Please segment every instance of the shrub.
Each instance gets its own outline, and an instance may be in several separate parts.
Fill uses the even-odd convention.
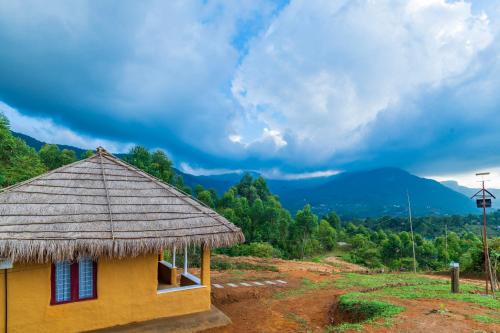
[[[280,251],[276,249],[270,244],[266,242],[255,242],[248,244],[243,244],[237,245],[227,250],[227,254],[231,256],[251,256],[264,258],[281,257],[282,255]]]

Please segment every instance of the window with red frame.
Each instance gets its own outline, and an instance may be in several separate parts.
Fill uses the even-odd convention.
[[[51,285],[51,304],[58,304],[93,299],[97,298],[96,279],[97,281],[97,264],[89,258],[83,258],[76,262],[73,263],[68,261],[59,262],[52,264]]]

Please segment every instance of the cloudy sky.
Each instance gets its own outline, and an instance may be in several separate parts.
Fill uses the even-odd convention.
[[[479,170],[500,171],[500,5],[498,1],[392,0],[302,0],[278,1],[256,0],[226,1],[29,1],[0,1],[0,110],[10,118],[13,129],[44,141],[93,148],[100,144],[115,152],[125,151],[135,144],[164,149],[181,169],[195,173],[208,173],[247,169],[263,171],[268,176],[292,178],[333,174],[338,171],[388,166],[402,167],[419,175],[458,179],[463,183],[474,184],[473,173]]]

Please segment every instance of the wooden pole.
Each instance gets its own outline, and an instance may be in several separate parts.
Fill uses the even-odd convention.
[[[412,243],[413,257],[413,270],[415,274],[416,272],[416,263],[415,244],[413,231],[412,224],[412,216],[411,209],[410,198],[408,190],[407,191],[408,207],[409,213],[409,217],[411,236]]]
[[[459,293],[459,265],[454,263],[451,269],[451,292],[454,293]]]
[[[184,274],[187,274],[188,272],[188,248],[187,244],[185,244],[184,249]]]
[[[176,247],[174,244],[173,248],[172,263],[172,267],[174,267],[175,269],[176,265]]]
[[[486,206],[486,198],[485,183],[483,179],[482,184],[482,195],[483,217],[483,244],[484,252],[485,284],[485,290],[487,295],[489,291],[488,285],[488,281],[490,280],[490,269],[488,248],[487,239],[487,230],[486,225],[487,227]],[[494,292],[493,290],[493,286],[491,286],[492,288],[492,293]]]
[[[447,238],[447,224],[445,221],[445,243],[446,259],[446,263],[444,264],[448,265],[449,261],[448,245]]]

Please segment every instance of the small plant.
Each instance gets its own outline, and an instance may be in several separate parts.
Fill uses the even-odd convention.
[[[440,314],[443,315],[448,313],[450,311],[446,308],[445,304],[441,303],[440,302],[439,309],[436,311]]]

